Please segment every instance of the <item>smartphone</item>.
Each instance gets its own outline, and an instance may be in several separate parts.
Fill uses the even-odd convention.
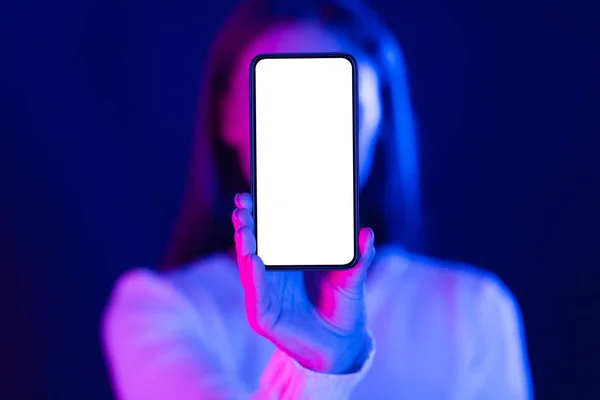
[[[251,64],[251,157],[252,169],[251,188],[254,204],[253,211],[257,253],[269,270],[345,269],[353,267],[359,258],[358,243],[358,216],[357,63],[351,55],[343,53],[312,53],[308,54],[263,54],[254,58]]]

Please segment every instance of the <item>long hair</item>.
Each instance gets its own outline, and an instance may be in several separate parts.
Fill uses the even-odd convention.
[[[416,252],[421,246],[421,208],[417,135],[411,105],[403,55],[393,35],[370,9],[358,1],[348,0],[249,0],[242,3],[226,22],[213,44],[204,78],[198,107],[188,186],[163,266],[170,267],[188,263],[200,256],[229,249],[233,243],[233,231],[230,218],[235,194],[249,189],[245,181],[235,153],[223,143],[219,118],[218,101],[227,90],[236,61],[245,47],[261,33],[279,23],[287,21],[315,20],[349,40],[374,61],[380,77],[383,102],[381,130],[378,134],[371,174],[360,194],[360,225],[373,227],[379,244],[398,244]]]

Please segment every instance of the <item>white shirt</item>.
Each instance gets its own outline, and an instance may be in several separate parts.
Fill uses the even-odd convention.
[[[246,320],[243,291],[235,262],[228,255],[214,255],[172,272],[159,274],[146,269],[132,270],[121,277],[115,287],[106,311],[103,323],[103,340],[116,394],[123,400],[150,400],[325,399],[485,399],[520,400],[533,398],[523,333],[517,304],[510,293],[497,278],[474,268],[431,260],[393,250],[380,251],[367,285],[368,325],[375,344],[368,360],[360,371],[346,375],[321,374],[305,369],[251,329]]]

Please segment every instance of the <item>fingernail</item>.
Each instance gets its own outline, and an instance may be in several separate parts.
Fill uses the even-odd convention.
[[[374,232],[370,227],[369,229],[370,235],[369,242],[371,246],[374,244]]]
[[[239,198],[240,194],[238,194],[240,193],[236,194],[234,198],[234,203],[237,204],[235,205],[239,207]]]

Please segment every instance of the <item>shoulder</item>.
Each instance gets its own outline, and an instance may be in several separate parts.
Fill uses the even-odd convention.
[[[205,259],[172,272],[162,273],[143,268],[132,269],[117,279],[102,317],[101,328],[102,349],[117,389],[122,392],[136,393],[137,398],[149,398],[148,392],[160,387],[169,390],[173,389],[167,382],[189,384],[191,378],[196,383],[207,377],[206,373],[212,373],[227,368],[234,368],[236,359],[230,349],[223,316],[208,288],[213,285],[218,291],[220,278],[211,274],[223,264],[216,259]],[[149,386],[144,382],[149,379],[157,381]]]
[[[445,332],[456,332],[455,336],[465,373],[475,373],[484,385],[478,389],[465,385],[470,390],[483,391],[484,397],[521,399],[532,398],[532,390],[524,327],[519,305],[514,295],[504,283],[494,274],[464,263],[437,260],[413,255],[407,275],[418,281],[424,295],[418,300],[428,302],[432,298],[438,300],[438,304],[444,304],[436,310],[443,310],[444,315],[449,315],[453,323],[450,327],[455,327]]]
[[[425,303],[424,314],[436,316],[444,315],[452,322],[449,326],[455,328],[456,337],[464,350],[463,355],[473,365],[492,369],[506,364],[526,377],[526,348],[523,321],[518,302],[512,292],[497,275],[465,263],[433,259],[421,256],[410,256],[409,267],[406,274],[420,293],[417,298],[419,303]]]
[[[407,268],[407,278],[420,294],[417,298],[419,303],[424,303],[428,315],[446,315],[452,322],[451,326],[460,327],[461,335],[466,342],[465,346],[470,348],[482,358],[484,354],[487,361],[511,358],[518,367],[526,352],[523,322],[519,304],[511,291],[497,275],[464,263],[433,259],[421,256],[410,256],[409,268]]]
[[[164,325],[166,321],[174,318],[187,319],[193,312],[185,298],[178,290],[158,273],[147,268],[138,268],[127,271],[117,279],[110,295],[102,317],[102,333],[105,344],[118,342],[133,332],[154,329],[154,326]]]
[[[430,257],[408,253],[403,253],[395,264],[405,264],[404,272],[397,279],[399,290],[398,296],[404,298],[419,320],[440,323],[458,328],[471,336],[475,335],[480,338],[487,335],[491,339],[505,333],[507,337],[518,336],[523,328],[520,307],[513,293],[496,274],[462,262],[436,259]]]
[[[223,270],[223,257],[213,256],[198,261],[188,266],[184,266],[171,272],[158,272],[148,268],[138,268],[127,271],[118,278],[114,285],[105,308],[102,320],[103,334],[106,338],[121,334],[125,331],[137,330],[147,328],[151,325],[164,325],[167,319],[172,323],[179,322],[188,324],[192,321],[199,322],[199,316],[208,317],[217,312],[214,308],[214,299],[210,291],[220,291],[229,282],[216,275],[218,270]]]
[[[145,300],[149,300],[169,297],[173,297],[173,290],[167,282],[160,274],[153,270],[148,268],[136,268],[127,271],[117,278],[109,297],[108,310],[115,306],[120,306]]]
[[[136,268],[125,272],[118,278],[113,287],[110,297],[109,306],[114,305],[144,302],[163,301],[174,302],[187,299],[195,293],[206,293],[214,289],[221,292],[223,287],[231,284],[233,274],[231,266],[232,262],[226,256],[218,254],[200,259],[188,265],[184,265],[171,270],[163,271],[158,271],[148,268]]]
[[[470,304],[474,312],[476,308],[517,309],[517,302],[514,295],[510,290],[496,274],[484,270],[475,266],[460,262],[436,259],[420,255],[409,254],[405,256],[407,266],[406,279],[411,281],[423,292],[434,297],[442,297],[448,300],[453,299],[462,303],[466,306]]]

